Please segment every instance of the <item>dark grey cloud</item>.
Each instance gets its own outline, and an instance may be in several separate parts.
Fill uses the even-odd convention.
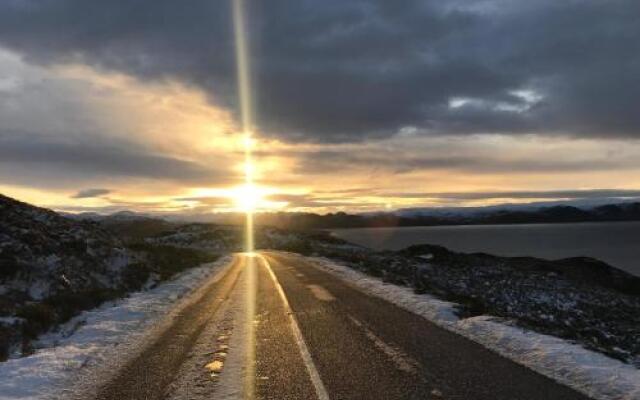
[[[389,197],[393,197],[423,199],[437,199],[462,201],[467,200],[513,199],[563,199],[578,200],[611,199],[636,198],[640,197],[640,190],[593,189],[591,190],[562,190],[540,191],[503,191],[481,192],[437,192],[435,193],[423,192],[378,193],[378,195]]]
[[[99,178],[117,179],[122,178],[137,178],[206,184],[226,184],[237,178],[237,174],[229,170],[229,164],[220,158],[218,163],[206,165],[193,161],[155,152],[138,144],[112,138],[92,138],[88,140],[72,136],[66,140],[55,139],[42,135],[20,132],[0,133],[0,181],[22,185],[33,184],[42,187],[64,187],[87,183]]]
[[[79,191],[71,197],[77,199],[87,198],[91,198],[103,196],[111,193],[112,191],[110,189],[96,188],[91,188],[87,189],[84,189]]]
[[[376,190],[370,190],[365,193],[360,193],[356,190],[349,196],[345,196],[342,192],[334,196],[327,196],[324,192],[319,191],[308,194],[279,194],[268,197],[273,201],[284,201],[289,203],[290,207],[305,207],[312,208],[316,207],[371,206],[371,202],[364,202],[358,198],[362,195],[369,197],[378,197],[384,199],[395,199],[399,198],[421,200],[426,203],[439,202],[450,202],[457,203],[467,201],[482,201],[500,199],[555,200],[559,199],[576,200],[609,200],[614,201],[622,199],[631,199],[640,198],[640,190],[593,189],[591,190],[564,190],[520,191],[487,191],[465,192],[392,192]]]
[[[363,171],[376,171],[392,173],[404,173],[422,170],[446,170],[482,174],[541,173],[557,173],[605,171],[640,170],[640,166],[635,158],[621,157],[614,158],[606,156],[595,157],[591,154],[584,157],[572,155],[562,159],[548,157],[544,158],[535,155],[531,157],[501,158],[500,155],[488,156],[481,154],[436,154],[428,149],[422,148],[424,154],[420,155],[420,151],[408,153],[393,147],[372,147],[365,151],[335,150],[328,150],[310,151],[299,157],[296,167],[296,172],[303,174],[318,174],[342,172],[353,169]]]
[[[430,134],[501,133],[524,132],[602,137],[639,137],[640,115],[636,110],[640,99],[640,6],[636,0],[541,0],[533,2],[482,1],[364,0],[345,1],[249,0],[256,96],[260,127],[270,134],[312,141],[354,141],[387,136],[408,125]],[[187,3],[168,0],[117,0],[93,2],[82,0],[13,0],[0,3],[0,44],[20,52],[32,62],[48,64],[75,60],[103,68],[119,70],[146,79],[175,78],[207,90],[219,102],[229,107],[235,104],[233,52],[228,1],[194,0]]]
[[[166,203],[160,202],[138,201],[120,201],[113,199],[105,199],[108,205],[100,206],[87,206],[71,204],[63,204],[53,205],[51,208],[59,211],[73,213],[96,213],[105,215],[125,211],[129,211],[134,210],[142,215],[152,215],[158,212],[162,207],[166,207]]]
[[[269,200],[279,202],[287,202],[289,208],[314,209],[320,208],[333,209],[347,208],[352,210],[359,209],[368,209],[380,207],[386,202],[400,199],[410,199],[423,204],[451,204],[458,205],[465,202],[497,200],[495,199],[513,200],[517,199],[533,201],[548,201],[561,200],[566,201],[570,204],[589,204],[612,203],[640,198],[640,190],[593,189],[588,190],[506,191],[447,192],[393,192],[371,189],[366,192],[345,189],[332,193],[324,191],[316,191],[306,194],[277,194],[269,196]],[[207,204],[206,200],[201,204]]]

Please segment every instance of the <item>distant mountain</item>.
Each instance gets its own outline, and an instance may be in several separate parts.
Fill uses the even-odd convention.
[[[143,214],[127,210],[122,211],[117,212],[110,214],[102,214],[94,212],[71,213],[67,212],[61,213],[60,214],[68,218],[76,220],[95,221],[103,221],[107,220],[114,221],[131,221],[145,219],[150,219],[154,217],[144,214]]]
[[[509,203],[486,206],[466,207],[434,207],[412,208],[399,209],[393,212],[394,214],[407,217],[414,216],[455,216],[485,214],[503,211],[534,211],[559,206],[569,206],[584,210],[589,210],[600,206],[611,205],[623,205],[638,202],[638,199],[632,199],[622,200],[618,198],[597,198],[593,199],[542,201],[527,203]]]
[[[598,222],[611,221],[640,221],[640,202],[630,202],[626,203],[579,207],[567,205],[511,205],[482,207],[437,209],[439,208],[406,209],[389,212],[384,212],[361,214],[349,214],[340,212],[321,215],[310,213],[271,213],[257,214],[256,219],[257,223],[288,229],[326,229],[368,227],[459,225],[540,223]]]
[[[558,201],[517,204],[506,204],[478,207],[445,207],[415,208],[352,214],[342,212],[323,214],[296,212],[272,212],[256,213],[255,218],[256,224],[286,229],[329,229],[367,227],[462,225],[539,223],[597,222],[614,221],[640,221],[640,201],[630,201],[603,204],[604,199],[589,199],[587,200],[562,202]],[[91,213],[71,214],[66,216],[76,220],[95,221],[105,228],[118,234],[136,238],[164,232],[187,223],[214,223],[220,225],[240,225],[244,223],[244,213],[174,214],[144,214],[127,211],[121,211],[110,215]]]

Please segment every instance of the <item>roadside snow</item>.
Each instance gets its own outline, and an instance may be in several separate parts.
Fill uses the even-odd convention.
[[[318,266],[370,294],[382,298],[407,310],[423,317],[446,329],[466,337],[494,351],[499,354],[550,378],[596,399],[607,400],[640,400],[640,371],[633,366],[589,350],[565,340],[508,325],[488,316],[461,319],[454,313],[456,304],[436,299],[432,296],[415,294],[410,288],[383,283],[380,279],[374,278],[325,258],[311,257]]]
[[[96,309],[84,312],[67,323],[58,332],[41,336],[37,345],[44,347],[31,356],[9,360],[0,364],[0,399],[38,400],[62,397],[62,393],[68,391],[64,388],[85,366],[101,364],[119,350],[118,345],[122,343],[130,343],[143,336],[148,330],[161,321],[176,304],[176,301],[202,285],[216,272],[222,272],[224,266],[229,264],[230,257],[222,257],[218,261],[185,271],[172,280],[164,283],[151,290],[133,293],[128,297],[117,302],[104,305]]]

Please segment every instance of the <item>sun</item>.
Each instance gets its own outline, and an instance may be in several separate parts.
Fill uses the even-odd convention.
[[[232,198],[236,208],[240,211],[245,212],[253,212],[262,207],[265,201],[265,190],[253,184],[246,184],[232,190]]]

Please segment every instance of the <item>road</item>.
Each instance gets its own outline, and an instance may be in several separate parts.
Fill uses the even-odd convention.
[[[473,342],[443,329],[418,316],[378,298],[370,296],[316,267],[306,258],[288,253],[262,252],[256,255],[238,254],[220,279],[205,283],[200,295],[182,310],[167,327],[119,369],[111,374],[91,397],[100,400],[153,399],[368,399],[510,399],[588,399],[583,395],[498,355]]]

